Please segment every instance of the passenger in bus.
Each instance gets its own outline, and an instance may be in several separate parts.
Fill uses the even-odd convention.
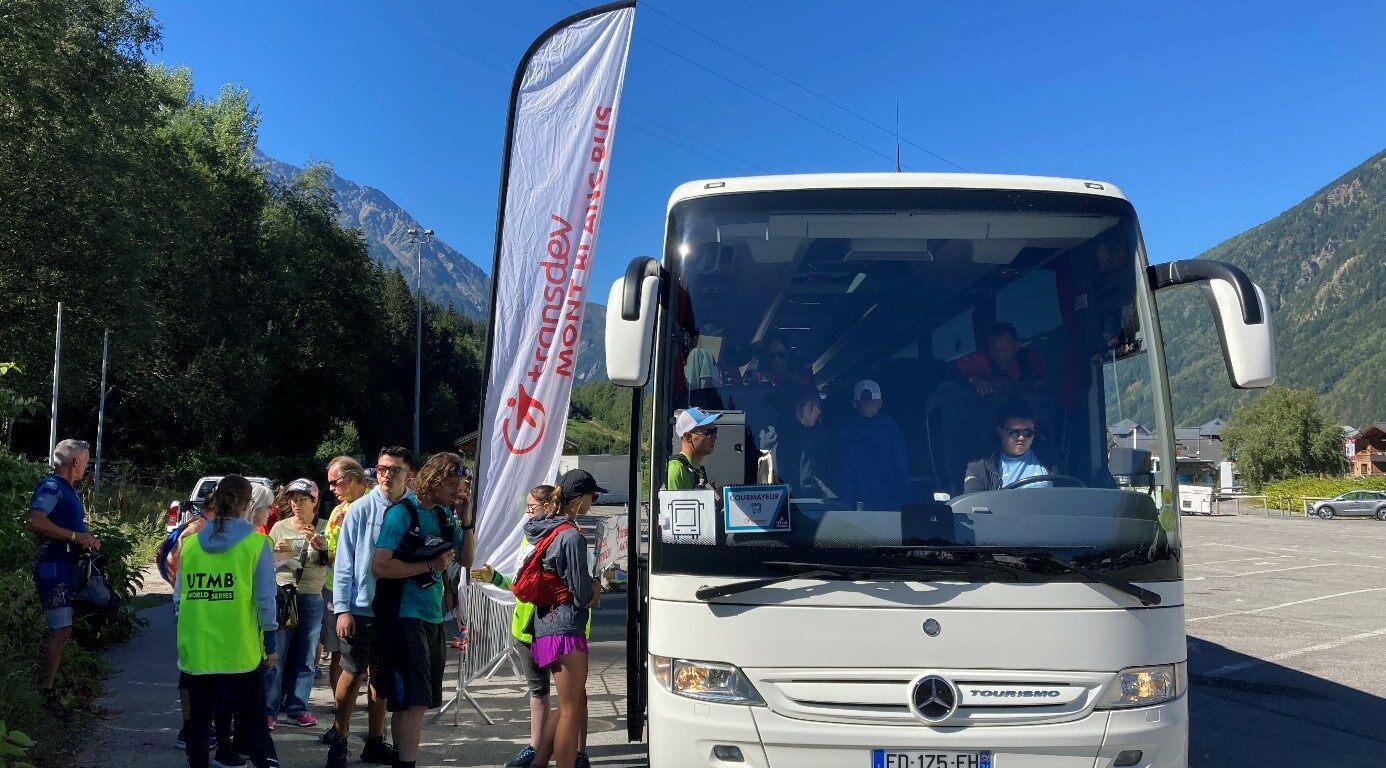
[[[957,360],[956,365],[960,374],[980,395],[987,396],[994,392],[993,384],[1000,382],[1026,382],[1043,385],[1045,376],[1042,360],[1031,350],[1022,348],[1014,324],[1001,322],[993,325],[989,331],[986,351],[978,350]]]
[[[910,485],[906,447],[903,434],[894,420],[880,412],[884,403],[879,385],[873,380],[865,379],[858,382],[853,388],[853,406],[856,413],[848,419],[839,433],[838,499],[847,506],[875,510],[900,510],[910,499]]]
[[[762,341],[757,358],[757,367],[750,377],[748,383],[761,383],[776,387],[800,384],[814,386],[812,375],[801,362],[793,359],[787,343],[782,337],[773,334],[768,336]]]
[[[1033,410],[1028,402],[1018,397],[1010,397],[998,406],[995,427],[999,445],[997,452],[970,462],[966,467],[963,492],[968,493],[999,489],[1027,478],[1053,474],[1052,464],[1041,459],[1035,452],[1036,424]],[[1024,486],[1028,488],[1053,487],[1050,481],[1040,481]]]
[[[792,413],[792,418],[785,419],[778,428],[770,430],[771,438],[761,440],[759,447],[764,450],[772,450],[777,473],[795,497],[820,499],[831,498],[835,495],[826,479],[832,461],[830,440],[820,421],[822,413],[819,392],[815,389],[804,386],[794,387],[785,403],[785,410]]]
[[[680,438],[681,450],[668,462],[666,486],[667,490],[688,490],[714,488],[701,461],[716,449],[717,429],[715,423],[722,415],[708,413],[694,406],[679,412],[675,424],[675,433]]]

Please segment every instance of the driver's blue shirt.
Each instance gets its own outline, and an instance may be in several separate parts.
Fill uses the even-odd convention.
[[[1042,464],[1038,460],[1031,450],[1019,456],[1012,456],[1000,451],[999,462],[999,470],[1001,474],[1003,487],[1024,479],[1049,474],[1049,470]],[[1043,481],[1024,486],[1029,488],[1052,487],[1052,483],[1048,481]]]

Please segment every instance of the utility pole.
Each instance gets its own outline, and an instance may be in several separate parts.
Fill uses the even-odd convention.
[[[414,390],[413,439],[412,451],[415,457],[419,456],[420,446],[421,365],[422,319],[422,306],[423,300],[421,288],[422,260],[422,248],[424,242],[431,243],[435,231],[431,229],[422,230],[424,241],[419,241],[419,229],[411,227],[407,231],[411,243],[415,245],[416,253],[416,281],[415,285],[416,301],[416,358]]]
[[[104,429],[104,416],[107,388],[107,377],[109,342],[110,330],[106,329],[103,335],[103,351],[99,402],[98,425],[96,444],[93,490],[94,496],[99,494],[101,477],[102,457]]]
[[[57,308],[55,339],[55,359],[53,371],[53,379],[50,424],[50,433],[48,461],[51,465],[57,439],[60,357],[61,353],[62,311],[62,303],[58,301]]]

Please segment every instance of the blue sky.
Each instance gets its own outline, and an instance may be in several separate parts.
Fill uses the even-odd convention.
[[[749,2],[648,0],[638,11],[595,266],[596,285],[609,285],[633,255],[658,255],[668,194],[682,181],[762,173],[891,170],[893,137],[681,26],[685,24],[880,125],[893,126],[898,97],[902,136],[970,171],[1070,176],[1114,181],[1136,204],[1153,262],[1192,256],[1281,212],[1386,146],[1386,45],[1386,4],[1374,2],[1267,2],[1245,7],[1196,3],[1036,2]],[[579,7],[567,0],[456,3],[437,0],[241,0],[237,3],[154,0],[150,5],[164,25],[164,46],[153,58],[192,70],[199,92],[214,94],[226,83],[246,87],[263,113],[260,148],[283,161],[329,160],[342,176],[382,190],[482,268],[490,271],[502,135],[511,73],[534,35]],[[902,159],[916,170],[952,170],[951,166],[907,144]],[[849,141],[767,100],[807,115]]]

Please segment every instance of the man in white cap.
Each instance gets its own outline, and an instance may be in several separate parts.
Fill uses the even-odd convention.
[[[910,500],[910,487],[906,447],[902,432],[892,418],[879,414],[884,402],[879,385],[873,380],[865,379],[858,382],[853,388],[853,405],[856,411],[844,425],[839,435],[839,499],[850,508],[857,507],[873,510],[900,510]]]
[[[717,429],[715,423],[722,414],[708,413],[699,408],[691,407],[678,413],[675,424],[675,433],[680,438],[681,450],[668,463],[666,488],[670,490],[687,490],[713,487],[702,464],[702,460],[716,449]]]

